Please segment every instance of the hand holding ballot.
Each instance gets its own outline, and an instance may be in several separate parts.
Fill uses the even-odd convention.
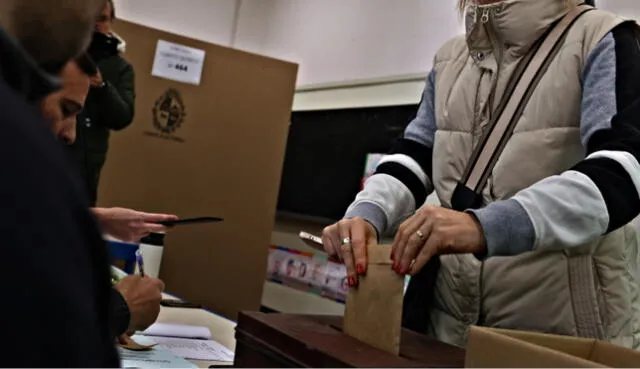
[[[351,287],[357,286],[358,282],[358,277],[366,274],[368,262],[367,255],[367,248],[368,246],[377,244],[377,232],[372,224],[361,218],[353,218],[343,220],[327,227],[323,231],[322,240],[325,251],[332,256],[338,256],[345,264],[348,276],[348,282]]]
[[[142,238],[152,233],[166,232],[167,226],[158,223],[170,221],[178,221],[177,215],[146,213],[130,209],[117,208],[91,208],[98,221],[103,232],[108,234],[124,242],[137,242]]]

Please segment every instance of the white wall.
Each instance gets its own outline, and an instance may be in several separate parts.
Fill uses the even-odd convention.
[[[122,19],[169,32],[225,46],[231,46],[232,44],[237,17],[236,8],[239,4],[237,0],[115,0],[116,16]]]
[[[455,7],[456,0],[179,0],[115,0],[119,18],[210,42],[300,63],[298,86],[310,87],[318,85],[350,83],[362,80],[393,79],[407,78],[417,80],[429,70],[435,50],[447,39],[464,31]],[[597,0],[598,7],[631,17],[640,18],[640,0]]]
[[[628,17],[640,19],[640,1],[636,0],[596,0],[597,7],[606,10]]]
[[[309,110],[321,110],[360,107],[389,106],[411,104],[415,104],[419,102],[425,85],[425,77],[418,77],[411,79],[370,84],[343,86],[339,85],[331,88],[309,89],[299,89],[294,96],[293,111]]]
[[[455,8],[456,0],[404,0],[400,1],[382,0],[244,0],[241,4],[238,38],[235,46],[247,50],[296,62],[301,64],[297,84],[301,86],[422,74],[430,69],[434,53],[445,40],[462,31],[461,23]]]
[[[445,40],[462,31],[459,18],[455,10],[454,0],[212,0],[115,0],[118,17],[129,21],[194,38],[299,63],[298,85],[302,86],[394,77],[420,77],[430,69],[434,53]]]

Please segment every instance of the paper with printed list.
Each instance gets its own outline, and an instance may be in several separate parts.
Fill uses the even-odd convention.
[[[195,339],[167,337],[152,337],[157,344],[158,348],[168,351],[177,356],[190,360],[212,361],[223,362],[234,362],[234,353],[230,350],[216,341]]]
[[[192,363],[165,350],[155,348],[147,351],[133,351],[118,347],[118,349],[121,361],[121,367],[126,368],[197,368],[197,366]]]

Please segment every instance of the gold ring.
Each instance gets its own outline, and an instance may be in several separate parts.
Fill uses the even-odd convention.
[[[424,239],[425,235],[424,234],[421,230],[417,230],[416,233],[417,237],[420,239]]]

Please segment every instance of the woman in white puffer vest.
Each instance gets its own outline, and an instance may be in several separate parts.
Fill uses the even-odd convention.
[[[432,285],[413,285],[418,294],[431,295],[428,306],[415,305],[420,298],[405,301],[405,314],[421,308],[427,324],[412,326],[448,343],[464,346],[470,324],[603,339],[627,347],[640,349],[639,241],[631,222],[640,212],[640,51],[637,24],[600,10],[587,11],[571,26],[558,52],[535,89],[480,193],[481,206],[453,210],[454,192],[465,171],[473,151],[488,126],[516,67],[551,27],[582,2],[578,0],[459,1],[466,20],[466,35],[450,40],[437,52],[417,114],[392,152],[383,159],[341,221],[324,229],[323,240],[327,253],[340,255],[347,266],[350,284],[355,287],[367,268],[366,246],[378,243],[378,237],[395,234],[393,248],[394,270],[403,275],[419,275],[434,259],[440,261]],[[435,190],[443,207],[424,206],[426,197]]]

